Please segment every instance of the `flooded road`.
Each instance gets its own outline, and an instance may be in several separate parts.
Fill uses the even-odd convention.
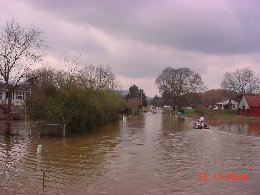
[[[192,130],[192,120],[187,118],[183,120],[174,119],[170,114],[153,113],[145,113],[141,116],[127,118],[125,122],[120,121],[107,125],[95,130],[95,132],[75,137],[41,137],[36,134],[7,138],[0,135],[0,194],[227,194],[260,194],[260,137],[258,133],[247,131],[246,126],[234,125],[216,127],[206,130]],[[36,150],[40,143],[43,147],[42,154],[36,154]],[[236,177],[229,177],[231,171]],[[45,174],[43,189],[43,170]],[[256,131],[260,129],[255,127]]]

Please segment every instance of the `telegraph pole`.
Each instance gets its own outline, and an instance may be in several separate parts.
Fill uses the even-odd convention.
[[[143,90],[141,89],[140,88],[141,96],[141,114],[143,112],[142,105],[143,104],[142,99]]]

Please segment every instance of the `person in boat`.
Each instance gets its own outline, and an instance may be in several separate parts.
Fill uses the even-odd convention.
[[[200,118],[196,118],[198,119],[194,122],[193,127],[193,128],[198,129],[199,129],[201,125],[200,124]]]
[[[208,124],[205,124],[205,120],[203,115],[200,116],[202,117],[200,117],[195,121],[197,122],[194,122],[193,128],[196,129],[208,129],[210,128],[206,125]]]
[[[204,128],[205,124],[205,119],[203,115],[201,115],[200,119],[199,117],[199,122],[202,127]]]

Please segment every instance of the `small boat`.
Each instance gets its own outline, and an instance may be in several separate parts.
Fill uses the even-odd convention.
[[[151,111],[154,115],[156,112],[156,107],[154,106],[151,107]]]
[[[193,129],[209,129],[209,126],[207,124],[203,124],[196,122],[194,122],[193,127]]]
[[[181,112],[177,112],[176,115],[178,119],[180,119],[184,120],[184,116]]]

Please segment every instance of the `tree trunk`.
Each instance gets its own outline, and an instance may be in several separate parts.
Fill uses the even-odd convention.
[[[178,112],[182,112],[183,102],[183,98],[181,95],[177,100],[177,108]]]
[[[7,111],[6,115],[7,113],[6,124],[6,134],[11,134],[11,102],[12,98],[11,93],[8,93],[8,100]]]
[[[172,106],[172,110],[174,114],[175,112],[176,105],[174,104],[170,105]]]

